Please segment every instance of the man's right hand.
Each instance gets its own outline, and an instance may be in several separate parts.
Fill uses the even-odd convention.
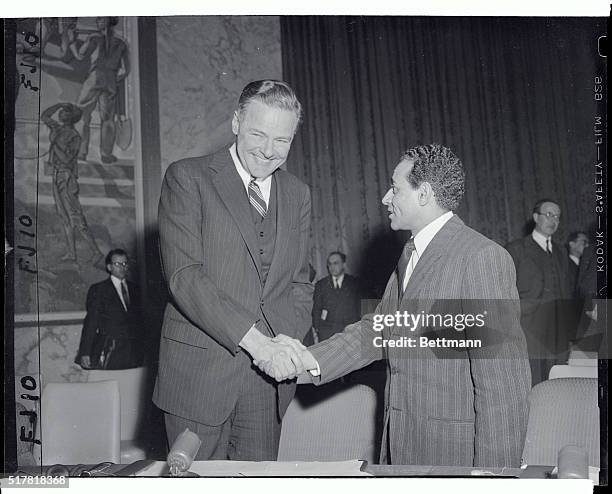
[[[82,368],[87,370],[91,369],[91,361],[90,356],[85,356],[85,355],[80,357],[80,364]]]
[[[260,332],[253,326],[245,335],[239,345],[246,350],[251,356],[255,365],[279,382],[284,380],[293,378],[305,371],[300,354],[293,346],[286,343],[274,341]]]

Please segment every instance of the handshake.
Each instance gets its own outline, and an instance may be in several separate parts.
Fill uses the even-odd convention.
[[[253,363],[262,371],[279,382],[288,379],[292,379],[306,371],[318,369],[317,362],[305,346],[299,341],[282,334],[272,338],[266,337],[260,333],[261,337],[259,337],[256,345],[252,346],[248,349],[253,359]]]

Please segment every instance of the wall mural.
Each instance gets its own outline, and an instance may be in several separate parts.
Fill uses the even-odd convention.
[[[15,309],[15,379],[18,461],[22,465],[40,462],[40,434],[37,421],[39,393],[45,383],[56,381],[83,381],[87,376],[73,362],[78,347],[87,291],[90,285],[108,277],[103,258],[111,248],[122,247],[136,260],[136,204],[135,171],[140,169],[138,125],[137,76],[134,72],[137,49],[137,24],[135,18],[118,17],[21,19],[16,24],[16,88],[14,147],[14,242],[11,258],[15,263],[14,297]]]
[[[15,314],[31,315],[82,311],[88,286],[105,278],[104,254],[113,247],[123,247],[135,257],[135,198],[134,173],[138,154],[132,129],[136,92],[130,50],[135,39],[135,24],[122,17],[72,18],[21,19],[17,29],[17,93],[15,115],[15,258],[16,262],[15,291]]]

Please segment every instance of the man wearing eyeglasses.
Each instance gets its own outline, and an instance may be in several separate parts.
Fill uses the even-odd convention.
[[[552,239],[558,228],[561,215],[560,207],[554,200],[542,199],[534,205],[532,217],[535,225],[530,235],[513,241],[507,247],[515,263],[517,275],[517,286],[521,303],[521,323],[526,335],[532,373],[532,385],[536,384],[547,379],[551,367],[557,363],[564,363],[567,359],[569,344],[575,330],[568,315],[570,299],[572,295],[567,252],[564,246]]]
[[[122,249],[112,249],[106,257],[105,262],[110,278],[91,286],[88,292],[86,304],[87,312],[85,319],[78,353],[75,362],[85,369],[126,369],[140,366],[143,362],[143,350],[142,316],[138,286],[126,279],[129,266],[128,254]]]

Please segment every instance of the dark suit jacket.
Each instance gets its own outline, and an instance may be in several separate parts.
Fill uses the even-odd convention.
[[[568,276],[569,284],[572,297],[576,292],[576,287],[579,268],[579,265],[576,265],[572,259],[568,257]]]
[[[329,339],[310,348],[321,369],[320,383],[328,382],[381,358],[387,358],[388,367],[385,397],[385,426],[380,458],[399,464],[489,466],[519,466],[526,432],[528,413],[528,396],[531,381],[525,341],[519,322],[519,310],[513,261],[502,247],[468,227],[455,215],[436,234],[416,265],[403,296],[398,303],[398,280],[395,272],[391,275],[382,300],[374,312],[378,316],[406,311],[413,314],[473,314],[486,312],[484,328],[442,331],[430,326],[422,326],[413,331],[397,325],[386,326],[381,332],[374,329],[374,315],[370,314]],[[446,350],[426,347],[406,348],[399,347],[379,348],[373,344],[376,337],[396,340],[405,337],[433,339],[436,334],[473,339],[482,338],[483,349]]]
[[[546,269],[540,262],[540,257],[543,250],[533,239],[531,235],[529,235],[511,242],[506,246],[513,259],[516,269],[517,284],[523,315],[530,314],[537,310],[542,304],[548,302],[543,297]],[[560,243],[552,241],[552,255],[560,269],[560,283],[557,289],[558,299],[571,299],[573,290],[570,290],[569,269],[568,263],[571,262],[567,254],[567,250]]]
[[[578,315],[570,284],[569,264],[571,261],[564,246],[553,241],[552,260],[558,271],[558,281],[553,278],[551,263],[543,249],[529,235],[508,244],[507,248],[513,259],[517,274],[517,287],[521,302],[521,323],[527,337],[527,342],[532,365],[532,377],[534,385],[548,378],[550,368],[557,363],[563,363],[567,361],[570,343],[575,338],[578,321]]]
[[[80,364],[80,357],[89,355],[93,364],[98,360],[103,343],[104,337],[117,338],[130,338],[138,341],[142,347],[143,343],[143,336],[142,311],[140,305],[140,293],[137,285],[127,280],[130,302],[127,313],[110,278],[92,285],[88,291],[86,305],[87,312],[84,322],[78,354],[75,361]],[[130,363],[126,363],[126,367],[130,367]]]
[[[345,272],[342,284],[340,289],[335,289],[333,285],[333,280],[332,276],[328,276],[318,281],[315,286],[312,314],[312,323],[318,332],[320,341],[328,338],[334,333],[342,331],[345,326],[360,319],[361,315],[360,302],[360,292],[358,280]],[[322,311],[327,310],[326,318],[322,319]]]
[[[259,250],[250,204],[243,184],[234,166],[229,151],[225,149],[213,155],[182,160],[169,166],[164,179],[159,208],[159,224],[162,264],[172,299],[165,312],[160,346],[159,369],[153,400],[163,411],[208,425],[219,425],[228,418],[238,398],[246,373],[256,371],[238,343],[257,320],[265,319],[274,334],[283,333],[301,340],[309,329],[313,287],[309,281],[308,250],[311,205],[309,188],[288,172],[279,169],[275,173],[277,200],[276,245],[265,284],[262,278]],[[295,391],[295,384],[280,384],[278,405],[281,418]]]

